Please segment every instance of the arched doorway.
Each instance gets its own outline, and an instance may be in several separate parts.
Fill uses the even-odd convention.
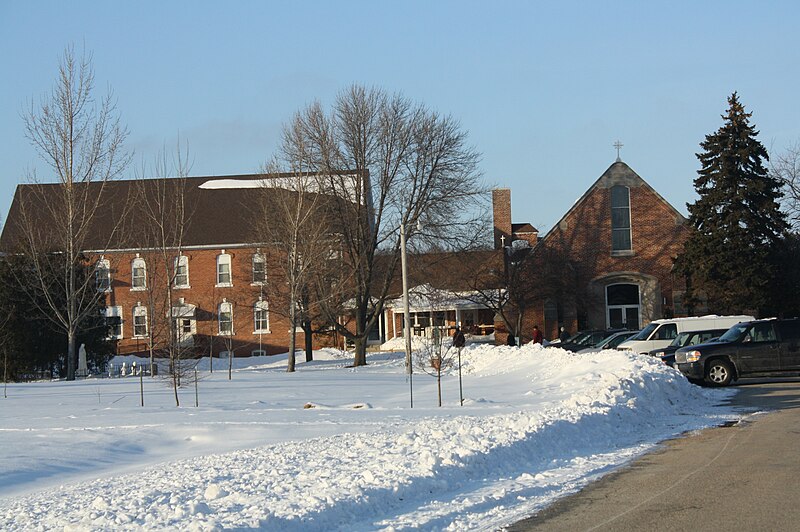
[[[622,283],[606,285],[606,324],[608,328],[624,328],[635,330],[640,328],[641,301],[640,296],[640,288],[638,284]]]

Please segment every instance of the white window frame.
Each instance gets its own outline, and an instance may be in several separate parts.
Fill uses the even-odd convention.
[[[146,263],[144,259],[138,256],[131,261],[131,291],[144,291],[147,287],[147,274]],[[141,279],[141,285],[136,285],[137,277],[136,273],[137,269],[141,269],[142,275],[137,279]]]
[[[119,318],[119,334],[115,335],[109,333],[106,338],[109,340],[119,340],[124,337],[123,324],[123,310],[121,306],[107,306],[103,311],[103,315],[106,319],[110,318],[115,317]]]
[[[101,256],[101,257],[97,262],[95,266],[95,275],[96,287],[98,292],[111,292],[111,287],[112,281],[110,261]]]
[[[234,335],[233,320],[233,304],[224,299],[218,308],[218,334],[221,336],[230,336]],[[229,330],[225,331],[223,329],[223,315],[227,314],[230,316],[229,320],[225,320],[225,323],[229,323]]]
[[[182,254],[175,258],[174,267],[174,280],[173,287],[180,289],[187,288],[191,288],[190,284],[189,271],[189,261],[188,256]],[[178,284],[178,272],[180,267],[185,267],[185,284]]]
[[[263,349],[256,349],[251,351],[251,356],[266,356],[266,351]]]
[[[268,302],[260,298],[259,301],[256,302],[253,309],[254,325],[254,334],[259,334],[270,333],[269,318],[269,307]],[[261,321],[258,318],[259,311],[264,313],[264,317]],[[267,325],[265,328],[259,328],[259,320]]]
[[[252,285],[261,285],[265,284],[267,279],[266,262],[266,258],[264,254],[259,252],[253,253],[251,265],[252,269]],[[260,263],[262,270],[262,279],[256,279],[256,263]]]
[[[232,256],[224,251],[217,256],[216,265],[216,287],[229,287],[233,286],[232,279],[233,281],[232,272]],[[223,281],[221,276],[224,275],[222,268],[227,265],[227,273],[228,279],[227,281]]]
[[[133,338],[148,338],[148,325],[149,327],[148,318],[147,307],[137,303],[137,305],[133,307],[132,315],[133,319]],[[137,328],[144,326],[144,334],[137,334]],[[144,318],[144,323],[137,323],[137,318]]]

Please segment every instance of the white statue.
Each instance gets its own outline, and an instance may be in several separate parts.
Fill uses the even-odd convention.
[[[88,376],[87,355],[86,351],[85,344],[81,344],[79,350],[79,356],[77,372],[76,374],[79,376]]]

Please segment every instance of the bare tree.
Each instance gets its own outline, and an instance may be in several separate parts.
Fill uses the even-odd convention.
[[[480,203],[486,198],[477,167],[479,154],[467,144],[466,134],[454,118],[441,115],[400,95],[391,95],[379,89],[352,86],[338,95],[329,114],[316,102],[296,115],[292,126],[284,136],[284,150],[307,156],[310,171],[319,175],[318,184],[324,193],[336,199],[331,205],[334,218],[340,221],[339,236],[342,248],[341,271],[345,272],[327,292],[340,295],[321,300],[321,310],[327,322],[355,345],[354,365],[366,365],[367,336],[377,325],[399,264],[400,224],[404,225],[411,246],[433,245],[446,249],[458,249],[474,244],[486,211]],[[346,314],[351,316],[350,326],[338,318]],[[425,229],[422,233],[417,229],[419,221]]]
[[[280,168],[288,171],[276,177],[265,178],[262,182],[259,223],[259,232],[275,254],[271,262],[286,280],[285,286],[274,283],[270,285],[272,295],[283,303],[284,312],[279,312],[288,318],[290,329],[287,372],[295,372],[296,327],[301,324],[306,338],[306,361],[311,361],[312,355],[308,349],[312,332],[311,315],[316,302],[311,294],[321,294],[320,290],[312,290],[312,285],[325,278],[325,271],[338,246],[334,233],[334,227],[330,218],[330,208],[320,191],[318,176],[310,172],[311,165],[303,138],[303,125],[298,116],[293,123],[285,128],[283,147],[280,155],[265,169],[275,174]]]
[[[38,287],[47,302],[43,312],[67,337],[67,380],[74,380],[77,363],[76,337],[79,323],[91,313],[96,313],[97,287],[94,279],[104,282],[105,270],[99,271],[96,279],[94,275],[80,275],[78,269],[91,267],[85,251],[103,252],[114,237],[118,221],[124,219],[124,212],[103,212],[108,205],[107,183],[121,175],[131,159],[122,146],[127,132],[120,122],[111,94],[96,102],[93,97],[94,74],[90,55],[75,56],[73,48],[69,47],[64,52],[59,65],[59,75],[51,92],[23,113],[27,137],[52,172],[58,185],[41,185],[35,170],[27,176],[32,185],[18,191],[20,215],[17,229],[25,255],[29,258]],[[64,279],[61,296],[54,297],[47,286],[54,279]],[[102,231],[98,231],[98,216],[102,213],[104,222]],[[49,260],[53,253],[60,260]]]
[[[532,248],[527,247],[517,248],[510,245],[505,247],[496,254],[485,254],[484,260],[474,265],[473,273],[470,283],[471,291],[464,294],[464,298],[485,306],[493,311],[495,315],[500,317],[509,332],[519,339],[520,346],[526,339],[523,329],[523,321],[527,312],[541,297],[538,274],[534,267]]]
[[[777,155],[773,154],[770,160],[770,173],[783,183],[784,192],[783,203],[788,215],[789,221],[795,231],[800,231],[800,141],[799,141],[785,149],[783,153]]]
[[[173,388],[176,406],[180,406],[178,392],[182,377],[191,373],[196,363],[196,352],[191,324],[194,317],[194,308],[180,297],[180,287],[188,284],[186,264],[182,260],[186,234],[195,206],[189,202],[186,192],[187,184],[186,179],[190,170],[188,148],[178,145],[172,156],[167,155],[166,149],[159,154],[154,163],[155,179],[141,179],[137,180],[136,213],[141,219],[136,232],[136,245],[146,250],[146,284],[144,292],[147,299],[147,310],[144,321],[151,361],[154,365],[156,354],[169,360],[169,378]],[[148,170],[145,164],[140,172],[145,176]]]

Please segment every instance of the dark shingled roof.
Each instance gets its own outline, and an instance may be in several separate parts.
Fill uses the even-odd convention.
[[[538,233],[538,230],[529,223],[516,223],[512,225],[512,233]]]
[[[289,178],[292,174],[277,174],[261,175],[244,175],[185,178],[185,199],[187,211],[193,212],[185,232],[182,247],[216,246],[257,243],[258,239],[254,224],[254,213],[258,212],[257,201],[261,188],[200,188],[207,183],[220,180],[244,180],[253,181],[265,178]],[[141,239],[137,238],[136,230],[146,223],[142,212],[136,209],[126,209],[126,204],[142,186],[146,193],[155,195],[159,185],[179,182],[177,178],[158,179],[122,180],[100,183],[80,184],[98,190],[102,207],[95,218],[84,246],[86,250],[127,249],[142,247]],[[32,200],[43,228],[53,223],[41,202],[61,202],[61,184],[20,184],[17,188],[0,240],[0,251],[14,251],[20,238],[21,202]],[[109,237],[126,210],[123,228],[109,245]],[[270,189],[276,194],[291,194],[286,189]]]

